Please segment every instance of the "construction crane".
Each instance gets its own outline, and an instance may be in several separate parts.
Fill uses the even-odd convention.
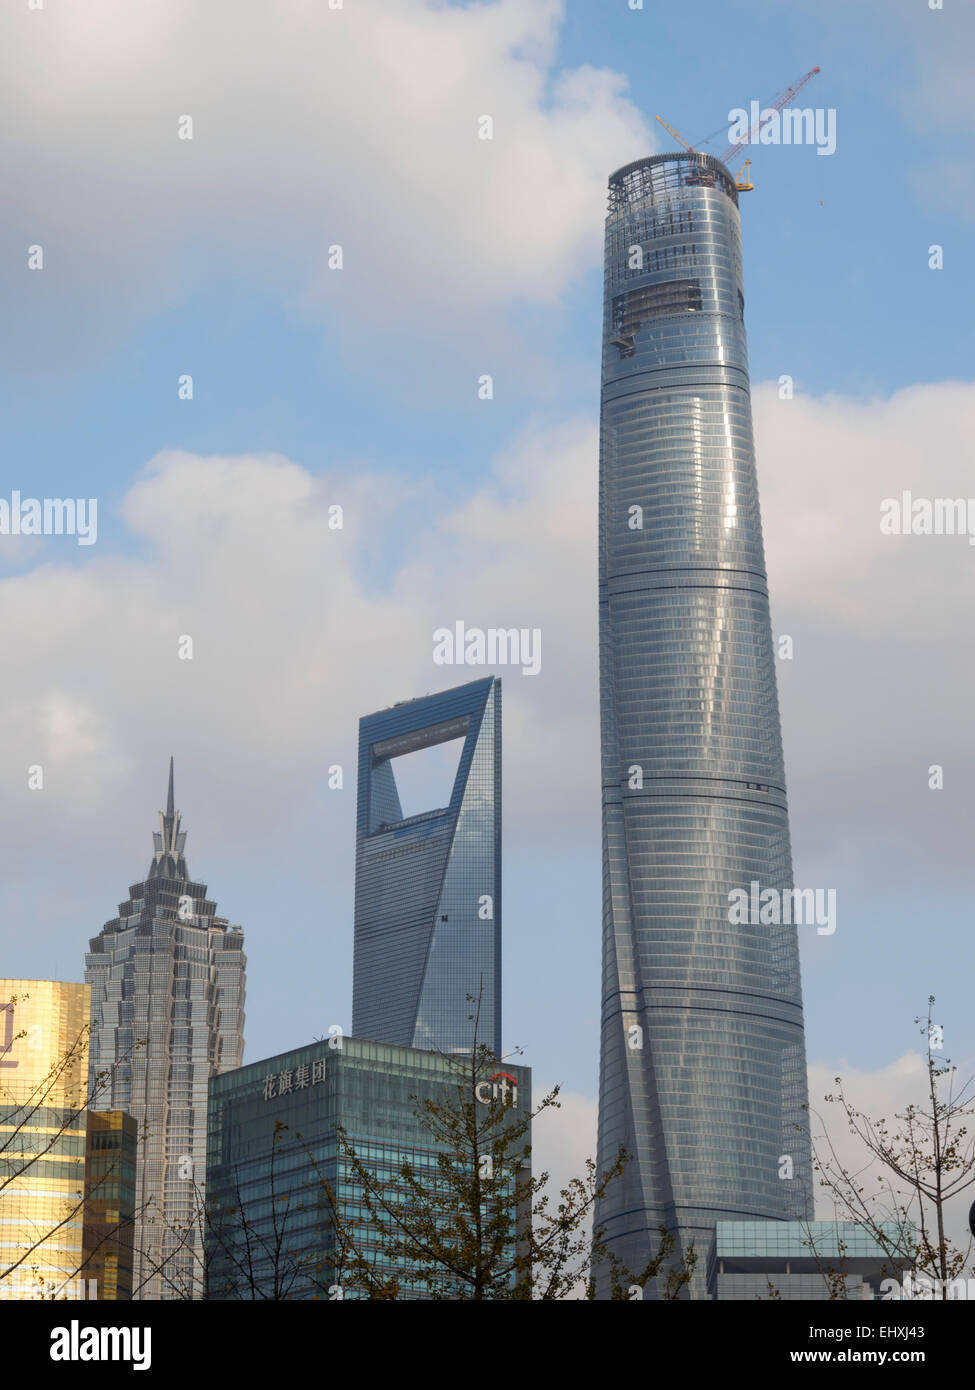
[[[655,118],[673,137],[684,149],[690,153],[697,153],[694,147],[684,140],[682,136],[660,116],[658,114]]]
[[[658,115],[654,118],[663,126],[685,151],[691,154],[700,153],[683,138],[678,131]],[[751,191],[754,187],[750,180],[749,172],[752,160],[747,160],[736,177],[736,190],[741,191]],[[688,178],[688,182],[701,183],[713,186],[714,180],[713,173],[698,166],[696,175]]]
[[[791,103],[801,88],[815,75],[821,71],[820,67],[816,66],[805,74],[776,98],[770,106],[763,109],[759,121],[751,127],[744,138],[728,147],[719,158],[722,163],[727,163],[758,135],[762,128],[776,114]],[[736,190],[741,192],[754,190],[750,177],[751,159],[747,159],[735,177]],[[654,118],[661,124],[687,153],[696,154],[701,152],[683,138],[679,132],[658,115]],[[712,173],[698,166],[695,176],[688,177],[687,182],[713,185],[714,177]]]
[[[729,146],[719,157],[723,163],[734,157],[746,144],[750,144],[763,128],[778,112],[791,103],[799,91],[812,77],[820,72],[820,68],[816,66],[778,96],[769,107],[764,109],[758,122],[751,127],[744,138]]]
[[[750,171],[752,160],[746,160],[736,176],[736,188],[737,192],[750,191],[754,190],[754,185],[750,180]]]

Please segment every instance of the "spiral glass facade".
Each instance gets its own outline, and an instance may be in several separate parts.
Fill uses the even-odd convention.
[[[596,1214],[612,1249],[633,1271],[643,1267],[663,1225],[676,1235],[675,1259],[694,1243],[700,1257],[690,1296],[706,1296],[705,1259],[717,1220],[806,1217],[811,1203],[810,1154],[801,1134],[806,1081],[796,928],[729,923],[729,894],[757,880],[763,889],[791,887],[791,855],[777,696],[752,434],[736,188],[725,167],[711,157],[665,155],[639,160],[612,175],[606,232],[601,434],[599,571],[604,904],[599,1163],[605,1169],[623,1144],[631,1160]]]

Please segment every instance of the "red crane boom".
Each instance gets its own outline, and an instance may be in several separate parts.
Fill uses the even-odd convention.
[[[759,121],[750,128],[746,137],[727,148],[719,158],[725,163],[732,158],[747,144],[752,143],[762,128],[772,117],[784,107],[790,104],[801,88],[816,74],[821,71],[817,65],[775,99],[771,106],[764,109]]]

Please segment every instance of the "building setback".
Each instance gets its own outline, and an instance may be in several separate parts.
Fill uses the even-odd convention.
[[[361,719],[359,739],[352,1034],[402,1046],[469,1052],[472,1038],[470,994],[481,1001],[478,1041],[501,1055],[501,682],[491,676],[447,691],[405,702]],[[404,818],[394,771],[395,758],[454,740],[464,740],[448,805]]]
[[[487,1069],[472,1098],[469,1072],[450,1055],[345,1037],[314,1043],[211,1079],[207,1178],[209,1298],[214,1301],[264,1299],[328,1301],[366,1296],[344,1270],[337,1250],[328,1189],[339,1207],[343,1224],[380,1283],[396,1278],[399,1299],[429,1298],[432,1290],[403,1262],[388,1258],[380,1245],[347,1156],[341,1150],[336,1130],[341,1127],[361,1164],[388,1190],[407,1161],[429,1191],[436,1183],[438,1153],[448,1152],[416,1115],[423,1103],[490,1105],[492,1096],[507,1100],[506,1121],[531,1113],[531,1074],[529,1068],[505,1064],[504,1072]],[[530,1178],[530,1164],[517,1172],[522,1182]],[[518,1150],[531,1141],[530,1130],[517,1143]],[[518,1228],[527,1214],[518,1212]]]
[[[133,1297],[141,1299],[179,1299],[202,1294],[202,1248],[196,1216],[204,1199],[207,1089],[210,1076],[240,1066],[243,1052],[245,961],[242,930],[219,917],[204,884],[191,880],[184,855],[185,834],[175,808],[171,759],[166,811],[154,839],[154,856],[145,880],[129,889],[129,900],[90,943],[85,977],[91,986],[91,1073],[105,1072],[104,1084],[93,1102],[97,1109],[128,1111],[138,1125]]]
[[[599,511],[600,679],[604,889],[599,1165],[607,1168],[623,1145],[632,1159],[595,1214],[614,1252],[634,1271],[643,1266],[663,1226],[675,1234],[677,1261],[694,1245],[699,1261],[689,1296],[707,1297],[705,1265],[717,1220],[806,1218],[810,1213],[811,1165],[805,1126],[806,1073],[796,928],[729,923],[729,894],[758,881],[763,889],[792,886],[787,804],[751,420],[737,193],[726,167],[705,154],[642,158],[611,175],[606,228]]]

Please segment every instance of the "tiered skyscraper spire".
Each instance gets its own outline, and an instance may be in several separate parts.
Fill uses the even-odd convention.
[[[184,856],[186,833],[181,830],[181,816],[175,811],[174,790],[174,758],[170,756],[166,812],[160,814],[161,832],[153,832],[154,857],[149,869],[148,878],[188,878],[189,874]]]
[[[207,1090],[210,1076],[241,1066],[243,1048],[245,960],[242,931],[219,916],[205,884],[191,880],[184,855],[185,835],[175,806],[173,761],[171,757],[166,802],[146,879],[129,888],[129,899],[90,943],[85,977],[92,990],[91,1070],[105,1078],[93,1108],[126,1110],[137,1121],[139,1136],[136,1170],[135,1298],[159,1299],[202,1296],[202,1252],[197,1234],[206,1170]]]

